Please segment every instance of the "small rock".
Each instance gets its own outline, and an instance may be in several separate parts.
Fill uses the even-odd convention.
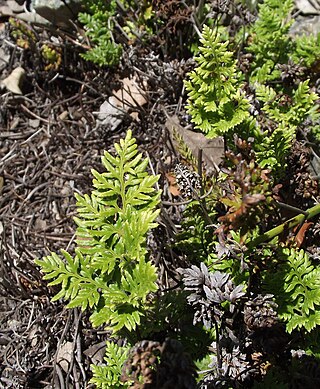
[[[19,4],[17,1],[13,0],[7,0],[7,5],[13,13],[20,13],[24,11],[24,9],[23,4]]]
[[[318,16],[316,15],[312,16],[308,15],[310,16],[298,16],[297,18],[293,24],[290,29],[290,34],[293,36],[306,34],[307,35],[313,34],[313,35],[317,36],[320,31],[320,15]]]
[[[32,0],[31,4],[31,8],[39,15],[48,20],[53,25],[64,27],[70,27],[70,20],[76,20],[77,14],[81,9],[83,1],[81,0]]]
[[[35,128],[35,129],[39,127],[40,123],[40,120],[38,119],[29,119],[28,123],[31,128]]]
[[[300,11],[304,14],[320,14],[320,1],[318,0],[311,0],[313,1],[307,0],[297,0],[295,1],[297,9]]]
[[[3,80],[1,81],[1,85],[5,87],[6,87],[7,90],[13,92],[11,93],[22,95],[22,92],[20,88],[25,74],[25,70],[21,67],[17,67],[12,71],[10,75]]]
[[[108,98],[100,107],[97,120],[97,128],[104,127],[111,131],[115,131],[122,121],[126,113],[131,109],[139,108],[147,103],[147,101],[142,90],[139,85],[135,77],[131,78],[132,79],[126,78],[122,79],[122,87],[117,91],[113,90],[113,95]],[[134,111],[130,115],[133,119],[138,120],[138,113]]]

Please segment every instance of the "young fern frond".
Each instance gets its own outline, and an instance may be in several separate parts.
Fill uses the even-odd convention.
[[[186,88],[188,92],[188,101],[187,110],[192,116],[192,120],[195,124],[195,127],[201,130],[206,134],[208,138],[213,138],[219,135],[223,135],[244,121],[249,115],[249,102],[245,99],[244,94],[241,90],[242,84],[240,75],[232,52],[228,51],[228,42],[221,42],[219,32],[211,29],[206,25],[203,30],[199,55],[195,57],[198,67],[189,74],[190,80],[185,82]]]
[[[256,153],[257,161],[262,168],[266,167],[271,168],[275,176],[279,177],[283,174],[286,166],[286,160],[292,146],[296,133],[296,128],[293,126],[289,126],[284,123],[280,123],[277,128],[273,131],[271,135],[264,137],[261,143],[256,146]]]
[[[320,115],[316,112],[318,107],[315,103],[318,98],[317,94],[311,91],[309,85],[309,80],[305,80],[299,84],[298,88],[294,91],[292,97],[287,96],[290,99],[290,104],[283,100],[286,96],[278,95],[271,87],[263,85],[257,85],[256,90],[256,95],[259,100],[264,103],[262,110],[267,113],[270,118],[276,122],[285,124],[296,127],[302,123],[307,117],[311,117],[312,119],[316,119]]]
[[[316,36],[311,34],[307,35],[298,36],[295,39],[295,49],[293,53],[292,58],[295,63],[304,65],[310,67],[315,64],[318,60],[320,56],[320,33]]]
[[[149,176],[146,170],[148,162],[138,152],[136,143],[129,130],[126,138],[115,145],[117,157],[105,151],[102,161],[106,171],[102,173],[93,170],[93,192],[89,195],[80,196],[76,193],[78,212],[79,216],[74,219],[77,224],[77,247],[75,257],[62,250],[64,261],[55,253],[36,262],[45,274],[44,279],[53,279],[49,285],[61,284],[61,291],[52,299],[56,300],[62,298],[69,300],[68,308],[79,306],[83,309],[90,307],[93,312],[91,318],[93,325],[110,324],[114,330],[119,330],[124,326],[130,330],[135,329],[146,307],[146,299],[149,293],[156,291],[156,269],[146,258],[147,251],[145,245],[147,232],[156,226],[155,220],[160,212],[155,208],[159,202],[160,192],[156,192],[153,186],[158,181],[159,176]]]
[[[266,134],[256,147],[256,153],[258,161],[262,167],[269,166],[279,175],[283,172],[286,165],[286,159],[296,136],[297,127],[308,117],[315,119],[318,117],[317,109],[318,105],[315,103],[318,97],[314,92],[311,92],[308,84],[310,80],[305,80],[299,84],[298,88],[293,93],[292,97],[278,95],[273,88],[261,84],[256,86],[256,96],[263,103],[262,110],[278,127],[272,133]],[[281,100],[284,98],[290,98],[290,104],[287,104]]]

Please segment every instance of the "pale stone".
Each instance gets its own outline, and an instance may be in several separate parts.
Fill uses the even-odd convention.
[[[53,25],[64,27],[68,27],[70,24],[70,20],[73,20],[77,18],[77,14],[81,9],[83,1],[79,0],[64,0],[66,1],[58,0],[32,0],[32,9],[38,14],[49,21]]]

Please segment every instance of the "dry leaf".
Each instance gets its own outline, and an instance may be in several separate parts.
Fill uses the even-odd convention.
[[[84,352],[85,355],[90,358],[93,364],[101,364],[105,355],[106,343],[106,341],[102,341],[102,342],[95,344],[91,346],[87,349]]]
[[[126,78],[122,79],[123,87],[117,91],[112,91],[117,101],[117,106],[121,107],[126,110],[130,109],[128,108],[143,106],[147,101],[144,96],[141,89],[138,85],[134,76],[132,79]]]
[[[1,81],[1,85],[5,86],[7,90],[15,94],[22,94],[20,87],[22,83],[25,74],[25,70],[21,67],[18,67],[12,71],[10,75],[3,80]]]
[[[202,156],[203,160],[206,164],[207,170],[215,169],[215,166],[219,165],[224,155],[224,142],[222,137],[218,137],[213,139],[206,138],[204,134],[188,130],[184,128],[180,125],[179,120],[177,116],[168,116],[167,114],[168,118],[165,124],[166,127],[169,131],[174,144],[177,144],[174,140],[173,132],[177,131],[191,151],[195,158],[198,158],[198,154],[200,149],[202,150]]]
[[[66,373],[68,372],[69,366],[73,353],[73,343],[71,342],[66,342],[58,349],[57,358],[57,362]]]
[[[297,245],[297,247],[301,247],[304,241],[305,237],[306,234],[308,230],[313,224],[313,222],[304,222],[300,228],[295,236],[295,241]]]
[[[113,95],[108,98],[100,107],[98,115],[97,126],[106,125],[112,132],[120,125],[123,119],[124,114],[130,109],[144,105],[147,101],[145,98],[141,89],[138,85],[134,76],[132,79],[126,78],[122,80],[123,87],[117,91],[113,91]],[[138,121],[138,112],[133,112],[129,115]]]
[[[181,194],[181,193],[178,187],[176,182],[176,178],[175,175],[169,172],[170,173],[166,173],[166,177],[169,183],[169,189],[170,193],[174,196],[180,196]]]

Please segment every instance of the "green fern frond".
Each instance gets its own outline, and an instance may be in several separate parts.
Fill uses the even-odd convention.
[[[258,85],[256,88],[256,94],[258,99],[264,103],[262,110],[268,114],[270,118],[279,123],[285,123],[296,127],[299,125],[308,117],[316,118],[318,114],[316,112],[318,106],[314,103],[318,100],[318,95],[310,90],[309,84],[309,80],[305,80],[299,84],[298,88],[293,92],[292,101],[290,104],[281,104],[282,95],[278,95],[272,88],[264,85]]]
[[[92,307],[97,304],[100,298],[100,294],[98,292],[98,288],[102,286],[99,281],[99,278],[94,277],[94,269],[89,269],[90,258],[83,256],[79,250],[76,250],[76,254],[73,259],[70,254],[63,250],[61,250],[65,260],[64,262],[56,253],[51,253],[51,255],[43,258],[42,260],[35,260],[35,263],[40,266],[45,274],[44,279],[47,280],[54,279],[47,285],[52,286],[61,284],[61,290],[52,299],[53,302],[62,298],[70,300],[70,307],[81,306],[84,310],[88,306]]]
[[[119,346],[115,343],[109,341],[105,343],[107,343],[104,361],[108,364],[101,366],[91,365],[93,376],[90,381],[90,383],[95,385],[99,389],[124,389],[129,387],[133,383],[129,382],[122,383],[120,379],[122,374],[122,369],[125,362],[128,356],[130,346]]]
[[[266,0],[259,6],[259,15],[257,20],[251,28],[249,32],[250,36],[250,45],[247,46],[247,51],[254,54],[254,60],[251,66],[251,82],[257,81],[261,83],[268,81],[277,79],[280,75],[280,71],[276,68],[276,64],[288,63],[289,55],[292,45],[292,39],[288,34],[292,21],[290,14],[293,8],[293,4],[292,0],[284,0],[283,2],[276,0]]]
[[[271,133],[265,133],[261,140],[255,147],[258,161],[262,167],[268,166],[272,168],[278,175],[282,174],[286,165],[286,159],[296,136],[297,127],[307,118],[317,119],[319,115],[316,101],[318,97],[316,93],[310,91],[309,80],[300,83],[298,87],[293,93],[290,104],[281,104],[282,95],[278,95],[273,88],[265,85],[256,85],[256,97],[264,104],[262,108],[268,118],[272,120],[278,127]]]
[[[87,34],[93,45],[93,47],[85,53],[80,55],[85,59],[101,66],[106,65],[116,65],[119,61],[122,49],[120,45],[115,43],[112,39],[112,31],[113,25],[112,18],[116,11],[116,0],[105,2],[106,1],[86,0],[88,12],[79,13],[78,16],[79,21],[83,24]]]
[[[102,161],[107,172],[99,173],[93,169],[92,173],[94,177],[93,184],[94,188],[91,197],[76,195],[79,215],[75,220],[78,225],[77,234],[78,238],[77,242],[82,252],[93,255],[92,262],[103,271],[112,272],[115,262],[120,262],[119,266],[124,267],[131,259],[138,260],[144,257],[145,253],[144,245],[147,231],[156,226],[154,222],[160,212],[154,208],[159,202],[161,193],[155,191],[154,186],[160,176],[149,176],[145,170],[148,163],[147,159],[142,160],[142,155],[138,153],[137,146],[129,130],[126,139],[115,145],[118,155],[114,157],[105,151]],[[107,265],[107,257],[111,260],[110,266]]]
[[[121,46],[110,41],[106,41],[104,37],[99,44],[90,49],[86,52],[80,54],[82,58],[86,60],[94,63],[100,66],[108,65],[111,66],[118,64],[121,56],[122,50]]]
[[[192,72],[189,75],[190,80],[185,82],[186,88],[188,92],[188,101],[187,110],[191,115],[196,127],[205,133],[207,137],[211,138],[224,134],[244,121],[249,115],[249,103],[245,98],[241,90],[242,84],[240,74],[237,69],[236,62],[231,51],[228,51],[228,42],[220,42],[220,33],[205,26],[203,32],[198,56],[194,57],[199,66]]]
[[[267,274],[265,280],[268,290],[275,295],[276,302],[280,305],[278,311],[280,316],[286,323],[287,332],[291,333],[295,328],[304,328],[309,332],[320,324],[320,269],[314,267],[307,254],[303,250],[291,249],[283,249],[280,255],[280,260],[283,261],[277,270],[277,273]]]
[[[134,331],[141,321],[141,317],[145,316],[145,309],[141,308],[135,308],[131,305],[123,303],[116,307],[111,303],[112,307],[105,306],[99,310],[94,312],[90,317],[90,320],[95,327],[97,327],[106,323],[109,325],[105,328],[111,330],[115,333],[119,331],[124,328],[126,328],[130,331]],[[119,296],[123,297],[123,294],[114,292],[116,293],[108,293],[111,298],[115,298],[119,300]],[[109,302],[105,301],[106,305]]]
[[[272,169],[274,176],[281,176],[285,170],[286,164],[286,160],[295,138],[296,132],[296,128],[292,126],[288,126],[284,123],[281,123],[276,130],[275,130],[268,136],[266,135],[260,143],[256,147],[256,155],[259,165],[263,168],[267,167]]]
[[[137,325],[139,325],[141,316],[144,316],[144,311],[142,308],[146,303],[146,299],[149,294],[157,290],[156,280],[157,278],[156,268],[148,262],[141,260],[136,265],[132,271],[123,271],[119,284],[112,284],[108,288],[103,290],[102,295],[104,303],[104,307],[93,314],[90,318],[94,326],[98,326],[108,321],[110,328],[115,332],[125,327],[130,331],[135,330]]]
[[[114,156],[105,151],[102,161],[106,171],[102,173],[93,170],[93,192],[89,195],[76,195],[79,216],[74,219],[77,224],[77,247],[75,257],[62,250],[64,261],[55,253],[36,262],[45,274],[44,279],[52,280],[49,285],[61,285],[61,290],[52,300],[63,298],[70,301],[67,307],[72,308],[78,306],[84,309],[90,308],[93,312],[91,319],[94,325],[108,324],[115,331],[125,327],[131,331],[135,329],[147,308],[146,301],[148,295],[156,290],[157,270],[146,258],[146,234],[156,226],[155,220],[160,212],[155,209],[160,200],[160,193],[153,188],[159,176],[149,176],[146,170],[149,161],[141,157],[131,131],[127,131],[127,137],[114,146],[118,154]]]
[[[320,33],[316,36],[311,34],[305,35],[295,37],[295,49],[292,54],[292,58],[295,63],[303,65],[310,67],[315,64],[319,60],[320,56]]]

